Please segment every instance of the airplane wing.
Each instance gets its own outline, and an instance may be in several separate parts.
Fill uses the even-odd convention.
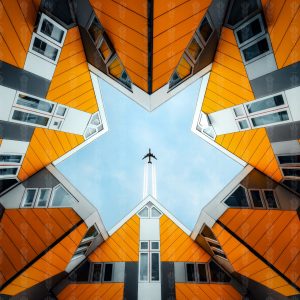
[[[146,154],[142,159],[142,160],[148,157],[148,154]]]
[[[152,154],[151,156],[155,159],[157,160],[156,156]]]

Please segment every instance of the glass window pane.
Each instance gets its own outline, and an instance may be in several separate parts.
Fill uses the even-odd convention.
[[[257,18],[250,23],[244,27],[237,31],[237,36],[240,44],[241,43],[242,43],[257,35],[262,32],[261,24],[258,18]]]
[[[141,253],[140,256],[140,281],[147,281],[148,279],[148,253]]]
[[[204,133],[208,136],[213,139],[215,139],[216,135],[214,130],[212,126],[209,126],[203,129],[203,133]]]
[[[90,262],[89,261],[85,261],[82,265],[69,275],[69,279],[73,282],[88,282],[90,266]]]
[[[261,116],[251,118],[252,123],[254,127],[266,125],[287,121],[289,120],[289,117],[287,111],[282,111],[280,112],[272,113]]]
[[[251,190],[250,193],[251,193],[251,197],[253,202],[253,206],[256,207],[263,207],[263,203],[261,198],[260,193],[258,190]]]
[[[64,31],[60,29],[52,23],[46,19],[44,19],[41,28],[41,32],[50,37],[56,41],[60,43],[62,40],[64,33]]]
[[[28,123],[33,124],[35,124],[43,126],[47,126],[49,119],[48,117],[45,117],[37,115],[32,113],[28,113],[16,110],[14,110],[12,118],[14,120]]]
[[[228,282],[232,279],[213,261],[210,261],[209,266],[210,266],[211,280],[213,282]]]
[[[202,49],[199,44],[195,38],[193,38],[187,50],[190,55],[194,60],[195,62],[199,56],[200,52],[201,54]]]
[[[284,176],[299,177],[300,177],[300,170],[299,168],[297,169],[282,169],[283,173]]]
[[[280,164],[299,164],[300,162],[300,155],[280,155],[279,157],[278,155],[278,159]]]
[[[113,264],[105,264],[104,275],[104,281],[109,282],[107,281],[112,281],[113,268]]]
[[[285,185],[292,190],[298,193],[299,195],[300,193],[300,180],[284,180],[283,183]]]
[[[0,156],[0,163],[20,163],[22,158],[22,155],[7,155],[3,154],[1,155]]]
[[[102,264],[94,264],[92,280],[94,282],[100,282],[101,280],[101,276]]]
[[[249,128],[249,127],[248,123],[246,119],[238,121],[239,126],[241,130]]]
[[[269,46],[267,40],[264,38],[256,43],[242,50],[244,55],[245,61],[247,62],[268,51],[269,51]]]
[[[187,281],[192,282],[196,281],[195,280],[195,265],[193,264],[186,264],[187,280]]]
[[[110,57],[112,53],[109,47],[108,46],[107,42],[103,39],[99,48],[99,50],[103,59],[105,60],[103,61],[107,61]]]
[[[189,76],[192,72],[192,67],[189,63],[185,57],[182,57],[176,69],[176,72],[180,79],[183,79]]]
[[[38,196],[37,203],[36,205],[39,207],[46,207],[47,205],[48,200],[50,196],[51,190],[49,189],[40,189]]]
[[[272,191],[264,191],[265,197],[269,208],[278,208],[275,198],[274,192]]]
[[[198,264],[198,270],[199,278],[199,282],[207,282],[207,278],[206,265],[204,264]]]
[[[207,18],[205,17],[202,22],[200,26],[199,31],[201,35],[205,42],[207,42],[213,31],[213,29],[211,27],[210,23],[209,23]]]
[[[159,253],[151,253],[151,280],[154,281],[159,281]]]
[[[145,207],[137,214],[141,217],[148,217],[148,207]]]
[[[154,217],[160,217],[161,215],[161,213],[154,207],[152,207],[151,210],[151,216]]]
[[[17,173],[18,168],[1,168],[0,171],[0,176],[3,176],[16,175]]]
[[[58,54],[58,49],[43,41],[36,37],[33,44],[33,50],[42,55],[54,61],[55,61]]]
[[[62,106],[58,106],[56,110],[56,115],[60,116],[64,116],[67,110],[67,108]]]
[[[281,94],[273,97],[259,101],[248,104],[246,106],[249,113],[254,113],[260,111],[261,111],[275,107],[277,107],[283,105],[284,105],[284,100]]]
[[[239,186],[226,200],[225,202],[228,206],[233,207],[249,207],[245,190],[242,186]]]
[[[240,117],[245,115],[245,112],[243,106],[239,106],[234,108],[233,109],[236,117]]]
[[[31,207],[33,203],[36,193],[36,190],[34,189],[27,189],[25,192],[25,194],[23,200],[23,207]]]
[[[73,205],[75,201],[75,200],[62,186],[58,186],[60,187],[55,188],[53,192],[53,196],[51,206],[59,207],[60,206],[69,207]]]
[[[85,236],[84,235],[84,239],[91,238],[91,237],[95,237],[99,234],[97,229],[96,229],[95,225],[94,225],[90,227],[87,232]]]
[[[151,249],[154,250],[159,250],[159,242],[151,242]]]
[[[126,85],[127,87],[131,88],[131,83],[130,79],[127,74],[123,66],[120,62],[118,58],[116,57],[110,65],[109,64],[108,70],[111,75],[119,81]]]
[[[36,99],[32,97],[20,94],[19,95],[17,100],[17,104],[27,107],[39,110],[45,112],[51,113],[53,109],[54,106],[55,105],[48,102],[42,100]]]
[[[92,38],[95,43],[97,41],[102,37],[103,33],[103,29],[97,18],[95,17],[92,22],[88,30],[88,31]]]
[[[140,247],[141,250],[148,250],[148,242],[141,242]]]

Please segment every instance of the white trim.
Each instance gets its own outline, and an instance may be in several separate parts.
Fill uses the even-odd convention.
[[[88,64],[89,70],[118,90],[126,96],[134,101],[148,111],[152,111],[168,100],[194,82],[202,77],[210,71],[212,67],[212,64],[208,65],[200,71],[193,75],[171,90],[169,90],[169,81],[162,87],[150,95],[132,83],[131,84],[131,91],[126,88],[116,81],[109,76],[97,69],[92,65]]]
[[[38,191],[37,195],[35,200],[34,207],[41,208],[39,207],[44,208],[48,208],[50,199],[51,199],[52,189],[53,188],[39,188]],[[49,190],[50,192],[47,200],[46,201],[46,205],[44,206],[38,206],[39,197],[40,197],[42,189],[43,190]]]
[[[23,160],[25,155],[25,153],[21,153],[7,152],[0,152],[0,156],[21,156],[20,162],[1,162],[0,160],[0,166],[18,166],[22,165]],[[1,148],[1,144],[0,146]]]
[[[21,166],[19,165],[2,165],[1,164],[0,169],[15,169],[15,168],[17,169],[16,174],[0,175],[0,179],[15,179],[15,176],[16,178],[18,174]]]
[[[62,47],[63,46],[67,31],[65,28],[56,22],[51,18],[45,14],[43,13],[42,13],[40,18],[37,30],[38,35],[39,35],[45,38],[51,42],[55,44],[60,47]],[[42,24],[45,19],[51,23],[63,32],[63,36],[61,42],[59,42],[49,36],[45,34],[41,31]]]
[[[191,237],[194,241],[196,239],[204,224],[209,226],[213,226],[215,222],[229,207],[222,202],[240,183],[245,177],[247,177],[254,168],[250,165],[247,165],[239,174],[230,181],[230,183],[225,186],[206,206],[202,209],[197,221],[192,232]]]
[[[150,265],[149,262],[150,258],[150,254],[149,250],[144,250],[139,252],[139,257],[138,266],[139,264],[138,273],[138,282],[143,282],[141,283],[149,282],[150,278],[149,277],[150,270],[149,269]],[[147,254],[148,259],[147,260],[147,279],[143,280],[141,280],[140,275],[141,275],[140,271],[141,273],[141,255],[143,254]]]
[[[23,194],[22,199],[20,204],[20,208],[32,208],[36,205],[35,204],[37,197],[38,192],[38,188],[26,188]],[[29,190],[35,190],[34,198],[33,199],[32,203],[30,207],[28,206],[24,206],[25,198],[26,194],[27,196],[27,191]]]
[[[100,117],[102,122],[103,129],[99,132],[96,134],[92,136],[76,147],[72,149],[60,157],[56,160],[51,163],[54,165],[56,165],[72,155],[87,145],[91,143],[95,140],[100,137],[108,131],[108,127],[103,104],[100,86],[97,75],[93,74],[95,73],[90,72],[94,90],[96,97],[98,105],[98,112],[100,113]]]
[[[150,202],[164,214],[169,218],[189,236],[192,232],[188,229],[182,224],[165,208],[155,199],[151,196],[149,195],[143,200],[121,220],[112,228],[110,229],[108,233],[110,236],[115,232],[134,215],[149,202]]]
[[[150,248],[149,257],[149,282],[157,282],[157,283],[161,282],[161,265],[160,254],[159,250],[152,251]],[[158,254],[158,275],[159,279],[157,280],[152,280],[152,254]]]

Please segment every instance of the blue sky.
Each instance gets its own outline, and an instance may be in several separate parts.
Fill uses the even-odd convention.
[[[109,131],[101,137],[58,165],[58,169],[79,189],[81,193],[97,207],[108,231],[142,200],[144,163],[141,159],[150,147],[158,159],[157,164],[157,199],[187,227],[192,230],[202,208],[242,169],[240,165],[213,147],[191,132],[191,127],[200,85],[199,80],[193,84],[154,111],[150,113],[109,85],[105,81],[100,81],[105,110]]]

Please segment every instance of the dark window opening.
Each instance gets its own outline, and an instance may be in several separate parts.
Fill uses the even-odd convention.
[[[257,18],[247,25],[242,28],[236,32],[240,44],[241,44],[255,36],[262,32],[261,23],[259,19]]]
[[[202,230],[201,233],[201,235],[208,238],[213,240],[217,240],[211,229],[207,226],[205,225]]]
[[[36,37],[34,40],[33,45],[33,50],[38,53],[54,61],[55,61],[58,54],[58,49],[55,48],[49,44]]]
[[[15,179],[2,179],[4,180],[0,180],[0,193],[1,193],[17,183],[19,182]]]
[[[231,278],[213,261],[212,260],[209,264],[210,268],[211,280],[213,282],[230,282]]]
[[[193,38],[187,49],[187,51],[191,58],[195,61],[197,60],[202,50],[202,48],[199,43],[195,38]]]
[[[225,254],[218,251],[213,250],[214,255],[217,255],[225,259],[227,259],[226,255]]]
[[[250,191],[250,192],[253,203],[253,206],[256,207],[263,207],[263,204],[260,193],[258,190],[254,190]]]
[[[113,268],[113,264],[109,263],[108,263],[104,265],[104,277],[103,281],[107,282],[111,282],[112,280]]]
[[[175,86],[182,80],[186,78],[190,75],[192,74],[192,67],[185,57],[182,57],[173,74],[170,80],[170,82],[169,87],[171,88]]]
[[[282,171],[283,171],[283,175],[285,176],[300,177],[300,169],[289,169],[283,168]]]
[[[97,43],[103,35],[103,29],[100,23],[96,17],[95,16],[88,30],[89,33],[94,42]]]
[[[190,282],[195,282],[195,265],[193,264],[186,264],[186,265],[187,281]]]
[[[69,276],[70,280],[74,282],[88,282],[89,278],[90,262],[87,261],[85,262]]]
[[[249,207],[245,190],[246,189],[241,186],[240,186],[226,199],[225,203],[230,207]]]
[[[199,32],[204,41],[207,42],[209,39],[213,31],[213,30],[207,18],[208,17],[205,17],[202,22],[199,29]]]
[[[206,282],[208,281],[207,278],[206,265],[204,264],[200,264],[196,265],[198,266],[198,272],[199,278],[199,282]]]
[[[300,162],[300,155],[280,155],[279,157],[278,155],[278,159],[280,164],[299,164]]]
[[[92,281],[95,282],[100,282],[101,280],[101,274],[102,268],[102,264],[94,264],[93,266],[93,270]]]
[[[284,179],[283,184],[286,186],[297,193],[300,194],[300,181],[298,180],[285,180]]]
[[[212,243],[211,241],[208,241],[208,244],[212,247],[216,248],[220,250],[222,250],[221,246],[220,245],[216,243]]]
[[[237,25],[240,22],[256,11],[259,7],[258,6],[257,0],[234,0],[232,4],[229,16],[227,22],[228,25],[233,26]]]
[[[248,47],[242,50],[246,63],[247,62],[269,51],[269,46],[266,38],[265,38],[263,39],[262,39]]]
[[[41,32],[50,37],[56,41],[60,43],[61,43],[64,35],[64,31],[60,29],[56,26],[50,22],[46,19],[44,19],[41,28]]]
[[[87,232],[85,236],[84,235],[84,239],[90,238],[92,237],[96,237],[98,234],[98,232],[95,226],[96,225],[94,225],[90,227]]]
[[[268,208],[278,208],[276,201],[275,196],[273,191],[264,191],[265,197],[267,202]]]

